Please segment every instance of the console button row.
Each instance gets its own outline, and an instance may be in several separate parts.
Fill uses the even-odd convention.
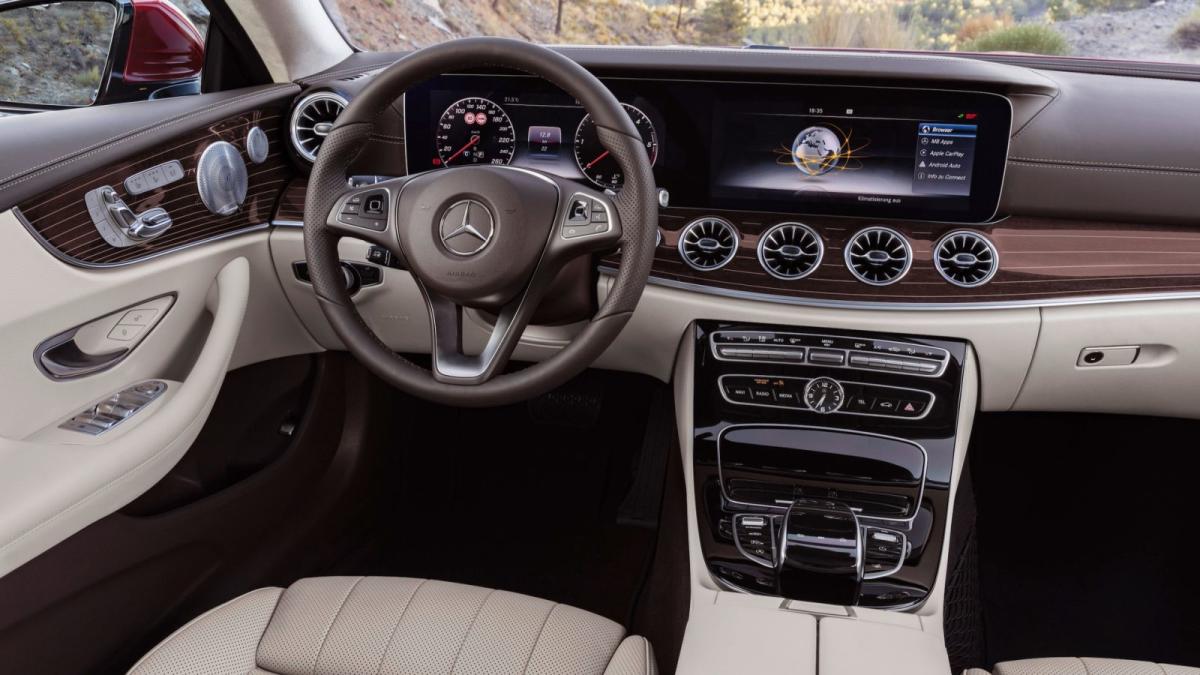
[[[863,528],[863,579],[878,579],[895,573],[901,568],[907,556],[909,549],[907,537],[902,531],[868,526]]]
[[[736,514],[733,520],[734,540],[739,551],[748,558],[761,565],[768,567],[775,567],[776,561],[774,535],[774,528],[770,516],[754,514]]]
[[[929,376],[939,374],[950,355],[946,350],[913,343],[857,338],[763,331],[718,331],[711,337],[716,357],[727,360],[768,361],[849,367],[907,373]]]
[[[933,402],[933,394],[929,392],[853,382],[840,382],[845,395],[840,408],[834,412],[854,414],[864,414],[916,419],[923,417]],[[804,389],[809,380],[804,378],[774,377],[740,375],[725,375],[720,378],[719,385],[726,399],[732,403],[746,405],[760,405],[807,410],[811,409],[802,398]]]

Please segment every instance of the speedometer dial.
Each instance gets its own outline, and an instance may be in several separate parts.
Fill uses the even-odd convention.
[[[619,189],[623,183],[623,175],[616,161],[600,143],[593,118],[588,114],[583,119],[577,129],[574,142],[575,158],[582,173],[593,183],[602,188]],[[648,116],[636,107],[628,104],[622,104],[638,131],[648,154],[651,166],[656,162],[658,151],[657,134]]]
[[[455,102],[445,110],[439,121],[436,136],[438,160],[442,166],[477,164],[489,164],[506,165],[512,161],[516,146],[514,128],[506,112],[497,104],[485,98],[469,97]]]

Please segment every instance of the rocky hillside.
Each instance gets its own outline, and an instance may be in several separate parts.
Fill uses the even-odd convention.
[[[676,30],[676,6],[647,4],[641,0],[589,0],[585,3],[566,1],[563,5],[562,31],[556,32],[557,4],[552,0],[324,0],[330,13],[361,48],[375,51],[407,49],[435,44],[454,37],[477,35],[509,36],[544,43],[667,44],[688,42],[688,25]]]

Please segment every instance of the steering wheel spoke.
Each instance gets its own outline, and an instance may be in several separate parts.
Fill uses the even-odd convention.
[[[397,226],[396,205],[403,187],[413,176],[407,176],[385,180],[371,185],[348,188],[333,201],[333,205],[326,216],[324,224],[327,229],[341,236],[357,238],[385,248],[395,255],[402,256],[397,236]]]
[[[541,283],[532,286],[519,297],[507,303],[496,313],[493,327],[483,348],[478,354],[466,354],[463,343],[463,329],[469,309],[446,297],[430,291],[422,285],[422,290],[429,308],[432,333],[432,373],[438,381],[452,384],[473,385],[486,382],[504,369],[532,316],[547,284]]]

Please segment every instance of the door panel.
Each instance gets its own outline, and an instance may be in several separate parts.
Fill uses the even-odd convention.
[[[320,351],[288,306],[271,263],[267,231],[278,195],[294,171],[284,149],[284,111],[296,87],[288,85],[0,119],[0,210],[0,273],[0,375],[6,385],[0,393],[0,577],[142,495],[180,461],[205,422],[228,369],[277,357]],[[47,340],[78,329],[90,346],[50,353],[69,365],[120,340],[119,325],[102,337],[88,326],[157,298],[171,298],[170,308],[129,342],[125,354],[102,367],[61,380],[40,361]],[[196,163],[215,147],[242,161],[247,169],[245,201],[224,212],[202,196]],[[164,382],[167,391],[129,416],[128,399],[114,396],[148,380]],[[138,236],[141,216],[165,208],[173,223],[157,236]],[[102,403],[84,419],[114,426],[94,435],[78,419],[69,430],[59,426]],[[262,147],[254,148],[248,131],[260,127]],[[104,225],[121,226],[126,239],[114,238]],[[86,199],[100,188],[108,190],[102,200]]]

